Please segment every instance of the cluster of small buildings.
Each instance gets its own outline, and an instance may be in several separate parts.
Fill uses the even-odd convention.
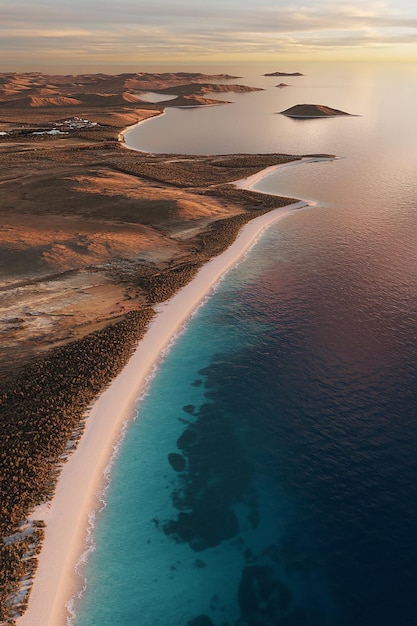
[[[45,130],[33,132],[32,135],[67,135],[70,131],[79,130],[83,130],[88,129],[95,128],[99,126],[97,122],[93,122],[87,119],[84,119],[77,116],[73,116],[75,117],[66,120],[54,123],[52,130]]]
[[[98,128],[100,125],[96,122],[81,118],[77,116],[61,121],[48,123],[47,127],[39,129],[40,130],[25,129],[14,130],[9,132],[4,131],[0,131],[0,137],[16,136],[28,136],[30,135],[35,136],[44,135],[57,136],[68,135],[72,131],[91,129]]]
[[[98,122],[92,122],[87,119],[85,119],[75,116],[74,117],[55,124],[56,128],[63,128],[66,130],[76,130],[93,128],[98,126]]]
[[[35,131],[30,134],[34,135],[65,135],[70,134],[67,132],[61,131],[54,128],[54,129],[46,131]]]

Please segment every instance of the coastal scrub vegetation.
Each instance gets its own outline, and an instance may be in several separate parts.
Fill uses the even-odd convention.
[[[19,530],[22,522],[34,507],[52,497],[59,472],[59,468],[82,433],[85,413],[92,401],[117,374],[127,361],[153,314],[152,309],[148,308],[138,312],[132,312],[122,321],[74,342],[61,347],[27,364],[9,384],[4,384],[0,392],[1,409],[0,436],[0,535],[8,539],[0,544],[0,620],[6,620],[11,612],[6,599],[18,591],[21,578],[29,570],[34,571],[33,561],[27,557],[28,551],[38,552],[43,533],[35,526],[35,532],[23,537]]]

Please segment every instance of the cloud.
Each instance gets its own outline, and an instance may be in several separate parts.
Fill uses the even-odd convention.
[[[247,54],[251,51],[261,52],[324,49],[407,44],[414,41],[417,30],[417,15],[395,8],[387,2],[374,1],[364,5],[360,0],[341,4],[335,0],[324,2],[302,2],[295,0],[290,4],[272,0],[265,0],[256,7],[246,0],[213,0],[209,3],[201,0],[155,0],[151,3],[140,0],[72,0],[43,0],[35,3],[29,0],[17,0],[5,2],[0,2],[1,19],[0,26],[0,53],[18,52],[21,58],[30,51],[41,56],[54,54],[63,58],[75,53],[81,58],[83,54],[105,59],[110,55],[127,58],[128,50],[138,51],[150,58],[171,51],[173,57],[182,55],[203,56],[210,54]]]

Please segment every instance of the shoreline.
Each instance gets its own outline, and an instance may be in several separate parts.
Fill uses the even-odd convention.
[[[152,120],[155,118],[166,115],[166,111],[164,108],[162,111],[158,111],[154,114],[140,121],[130,125],[120,131],[117,136],[117,140],[121,147],[135,152],[139,152],[151,154],[148,152],[143,150],[139,150],[131,147],[127,145],[126,140],[126,134],[132,129],[138,125],[143,124]]]
[[[268,226],[300,209],[309,207],[311,203],[301,200],[253,218],[242,227],[235,241],[223,252],[209,261],[199,269],[197,274],[188,284],[181,288],[167,301],[155,307],[156,314],[127,364],[106,390],[98,396],[86,414],[85,429],[76,449],[64,464],[52,500],[36,508],[29,520],[41,519],[47,524],[27,609],[24,614],[16,619],[17,626],[58,626],[68,624],[72,612],[71,601],[76,599],[83,586],[83,578],[75,569],[88,550],[86,542],[91,528],[91,520],[102,508],[101,494],[109,479],[107,471],[117,444],[121,439],[126,423],[133,419],[135,406],[147,387],[162,354],[221,277],[239,261]],[[246,190],[281,165],[266,168],[252,176],[236,181],[233,185]],[[137,151],[124,143],[124,134],[130,127],[118,133],[121,146]]]
[[[42,505],[32,514],[31,519],[42,517],[46,524],[44,539],[27,611],[17,621],[17,626],[64,626],[69,615],[67,605],[81,587],[82,580],[75,568],[86,548],[85,542],[92,513],[100,510],[102,503],[99,496],[105,484],[105,472],[113,453],[114,447],[120,439],[124,422],[132,420],[134,406],[145,389],[154,367],[158,364],[161,354],[222,276],[237,263],[258,237],[269,225],[299,209],[308,207],[308,203],[301,202],[277,209],[253,219],[243,227],[234,243],[225,251],[211,260],[200,269],[196,277],[166,302],[157,306],[157,313],[128,363],[107,389],[96,400],[87,415],[85,431],[76,449],[63,466],[53,498],[50,503]]]
[[[340,157],[309,157],[308,156],[289,162],[270,166],[246,178],[237,181],[233,183],[236,188],[240,189],[253,191],[260,194],[271,195],[267,192],[262,191],[254,188],[256,184],[277,170],[286,167],[291,167],[295,165],[301,164],[335,160]],[[304,198],[300,198],[300,201],[303,201],[310,206],[314,206],[318,203],[314,200]],[[286,197],[285,195],[280,197]]]

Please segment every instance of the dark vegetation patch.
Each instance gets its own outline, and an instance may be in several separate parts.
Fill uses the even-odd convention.
[[[97,395],[122,369],[145,330],[153,313],[149,308],[139,312],[128,313],[124,320],[67,345],[56,349],[25,366],[16,378],[3,384],[0,391],[1,416],[0,421],[0,532],[3,538],[15,532],[27,515],[34,507],[52,496],[59,473],[59,465],[65,458],[68,440],[76,441],[82,434],[84,413]],[[6,620],[9,612],[6,602],[7,597],[18,590],[19,582],[28,564],[24,559],[28,546],[28,540],[20,540],[10,543],[0,543],[0,620]],[[35,535],[35,544],[39,545],[41,534]]]
[[[271,154],[269,155],[260,155],[214,156],[210,157],[190,156],[173,157],[173,155],[150,155],[145,159],[124,159],[123,163],[117,164],[117,168],[121,171],[179,187],[189,187],[196,188],[229,183],[240,178],[244,178],[266,167],[287,163],[300,158],[289,155]],[[164,159],[164,167],[155,167],[161,163],[161,159]]]

